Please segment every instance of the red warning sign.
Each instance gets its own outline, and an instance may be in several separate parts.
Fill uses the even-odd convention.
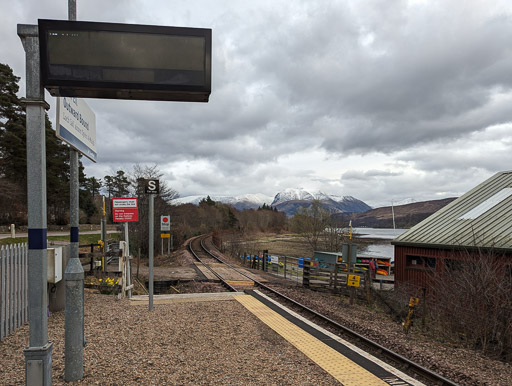
[[[165,216],[161,216],[161,231],[170,231],[170,226],[171,224],[170,219],[170,215],[163,215]]]
[[[134,222],[138,221],[138,198],[113,198],[112,200],[113,222]]]

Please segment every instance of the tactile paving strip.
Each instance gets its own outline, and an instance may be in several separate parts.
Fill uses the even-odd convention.
[[[321,367],[332,376],[344,385],[388,385],[382,380],[319,340],[286,319],[250,295],[235,296],[235,299],[239,302],[263,322],[279,334]]]

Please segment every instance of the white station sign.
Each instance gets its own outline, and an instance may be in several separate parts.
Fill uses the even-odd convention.
[[[95,163],[97,159],[96,142],[96,120],[94,112],[88,106],[85,101],[79,98],[67,97],[59,97],[57,100],[57,116],[56,133],[57,137],[61,139],[90,159]]]

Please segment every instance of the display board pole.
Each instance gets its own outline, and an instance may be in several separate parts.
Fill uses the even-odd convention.
[[[47,210],[45,124],[45,107],[49,107],[44,100],[44,92],[41,82],[38,26],[18,24],[17,31],[23,45],[26,55],[26,119],[27,180],[28,232],[28,286],[29,337],[29,345],[24,349],[25,361],[25,384],[30,385],[52,385],[52,343],[48,341],[47,252]]]
[[[83,361],[84,333],[84,273],[83,268],[79,259],[78,249],[79,241],[78,175],[78,152],[74,150],[70,150],[70,224],[70,258],[66,267],[64,276],[65,280],[66,295],[65,306],[65,378],[66,382],[79,380],[83,378]]]
[[[83,378],[83,349],[85,340],[84,337],[84,271],[79,259],[79,252],[78,250],[79,242],[79,152],[72,148],[70,150],[70,258],[66,267],[64,276],[65,280],[66,295],[65,306],[65,379],[67,382],[79,380]],[[69,20],[76,20],[76,0],[68,0],[68,16]]]

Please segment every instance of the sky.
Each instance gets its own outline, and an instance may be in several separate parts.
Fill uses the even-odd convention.
[[[77,0],[77,20],[206,28],[212,28],[212,91],[209,103],[135,101],[90,99],[86,101],[96,114],[98,163],[83,159],[86,176],[101,178],[120,169],[131,172],[134,164],[157,165],[168,185],[183,197],[190,195],[238,195],[258,192],[270,196],[287,188],[302,188],[337,195],[351,195],[376,208],[404,200],[424,201],[461,195],[499,171],[512,169],[512,1],[441,0],[437,1],[260,0],[251,2],[238,0]],[[24,96],[25,55],[16,31],[16,24],[36,24],[38,18],[67,20],[67,0],[0,0],[0,62],[10,65],[21,80],[20,96]],[[55,124],[55,98],[46,93],[51,121]]]

